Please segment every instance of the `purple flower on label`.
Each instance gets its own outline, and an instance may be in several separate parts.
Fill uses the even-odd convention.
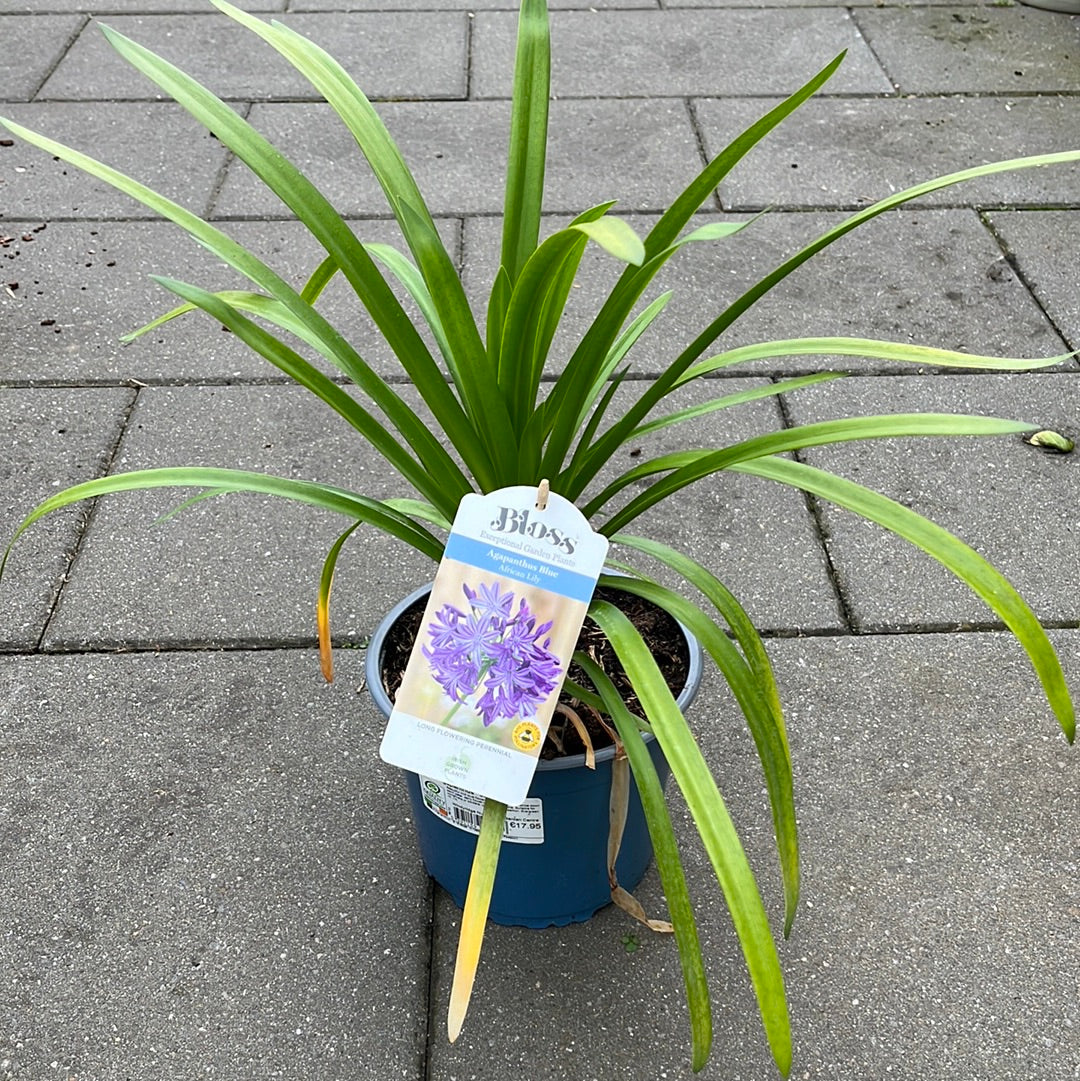
[[[498,720],[532,716],[558,685],[562,671],[558,656],[550,649],[552,620],[539,625],[524,598],[520,598],[515,612],[513,591],[501,591],[498,582],[472,589],[467,583],[462,588],[469,606],[467,612],[445,603],[426,629],[430,644],[421,648],[435,680],[457,707],[482,690],[473,708],[479,713],[486,727]]]
[[[511,591],[500,593],[498,582],[489,586],[482,583],[477,591],[473,591],[467,583],[463,583],[463,591],[471,606],[473,611],[496,620],[505,620],[510,618],[512,611],[514,595]]]

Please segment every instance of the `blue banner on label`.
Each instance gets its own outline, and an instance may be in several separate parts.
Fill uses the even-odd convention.
[[[452,534],[446,544],[445,557],[485,570],[489,570],[505,578],[517,580],[586,603],[590,601],[595,588],[596,579],[577,572],[556,566],[543,560],[457,534]]]

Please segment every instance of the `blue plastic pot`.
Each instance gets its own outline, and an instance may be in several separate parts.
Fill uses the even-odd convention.
[[[606,867],[610,787],[614,747],[608,747],[596,752],[596,770],[586,768],[584,755],[539,761],[527,798],[542,800],[544,841],[540,844],[502,843],[488,918],[498,923],[538,928],[585,921],[611,900]],[[432,812],[422,800],[420,777],[404,772],[423,860],[428,873],[450,894],[459,907],[463,907],[476,843],[475,835],[454,826]],[[652,847],[636,786],[631,784],[627,824],[615,869],[621,886],[631,891],[641,880],[652,858]],[[392,707],[381,680],[383,642],[394,623],[408,607],[431,590],[427,585],[404,599],[381,621],[367,649],[366,682],[379,710],[388,718]],[[701,680],[702,655],[699,643],[683,626],[690,653],[690,670],[686,686],[677,699],[683,711],[694,698]],[[662,783],[666,783],[670,770],[656,740],[646,735],[648,747]]]

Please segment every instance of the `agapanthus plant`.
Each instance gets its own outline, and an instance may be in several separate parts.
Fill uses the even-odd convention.
[[[642,239],[606,204],[590,208],[540,242],[549,96],[549,32],[545,0],[521,0],[500,260],[482,324],[470,309],[461,279],[402,155],[369,101],[336,60],[294,30],[214,0],[216,6],[276,50],[306,76],[350,131],[379,182],[408,251],[362,241],[309,179],[240,115],[178,68],[109,28],[102,29],[116,50],[196,118],[290,208],[327,253],[305,281],[292,284],[222,230],[103,163],[7,120],[9,131],[121,190],[179,226],[251,285],[221,293],[167,278],[155,279],[184,303],[153,324],[199,308],[324,402],[399,473],[410,497],[380,500],[314,480],[222,469],[170,468],[113,475],[75,486],[44,501],[20,524],[16,537],[41,516],[78,500],[136,488],[182,487],[209,494],[247,490],[283,496],[341,513],[350,524],[326,559],[319,591],[319,639],[329,657],[328,602],[334,567],[348,536],[361,522],[379,528],[438,561],[444,549],[440,536],[465,493],[549,480],[552,490],[578,503],[597,529],[629,550],[662,562],[707,599],[704,607],[622,565],[626,577],[601,581],[656,601],[692,629],[732,689],[754,739],[769,797],[785,897],[785,935],[795,914],[800,887],[791,762],[777,690],[760,636],[716,573],[674,549],[626,531],[644,511],[705,476],[726,470],[770,478],[851,510],[925,549],[981,596],[1024,646],[1067,739],[1074,736],[1074,709],[1056,654],[1031,610],[1009,583],[972,548],[898,502],[789,456],[805,448],[854,440],[907,436],[1006,435],[1034,428],[1023,421],[941,414],[862,416],[786,428],[712,449],[693,447],[636,462],[596,492],[598,476],[642,432],[676,427],[691,416],[714,414],[716,439],[723,440],[723,413],[749,395],[723,396],[688,410],[669,409],[670,394],[692,381],[755,359],[795,355],[851,355],[921,365],[1020,370],[1049,366],[1064,358],[1025,360],[978,357],[927,347],[843,337],[772,341],[734,348],[723,345],[724,332],[788,275],[849,231],[908,201],[963,181],[1004,171],[1080,160],[1080,150],[981,165],[898,192],[850,216],[781,263],[726,306],[705,315],[698,333],[628,407],[614,401],[640,338],[661,333],[666,294],[639,309],[639,301],[659,270],[689,244],[723,242],[749,223],[690,226],[693,217],[731,170],[756,144],[824,85],[842,61],[839,57],[726,145],[690,182]],[[616,606],[595,599],[589,613],[611,640],[686,801],[731,912],[775,1062],[786,1075],[791,1061],[790,1029],[779,959],[753,873],[704,758],[642,638]],[[604,672],[580,655],[593,687],[574,692],[609,715],[629,758],[646,813],[685,977],[695,1069],[705,1064],[711,1041],[710,1004],[693,914],[662,792],[640,733]],[[456,1037],[472,983],[506,808],[487,801],[465,915],[448,1030]],[[553,339],[589,240],[626,265],[596,316],[541,395]],[[338,273],[343,276],[424,402],[423,419],[318,308],[319,294]],[[781,394],[833,376],[826,373],[768,384],[756,396]],[[395,284],[406,292],[420,313],[416,324],[398,299]]]
[[[551,620],[538,624],[524,597],[520,598],[515,612],[513,591],[500,592],[499,583],[481,584],[475,592],[466,582],[461,586],[468,602],[468,613],[447,603],[442,606],[426,629],[430,644],[421,647],[433,678],[454,704],[443,723],[448,722],[457,709],[483,688],[483,693],[471,705],[487,728],[498,721],[533,717],[560,683],[561,667],[558,656],[550,649]]]

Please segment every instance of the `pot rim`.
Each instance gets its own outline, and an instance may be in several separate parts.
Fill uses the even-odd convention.
[[[392,708],[392,703],[383,686],[380,672],[383,643],[393,625],[408,607],[431,591],[432,583],[428,582],[414,590],[392,607],[377,626],[368,643],[365,660],[365,675],[367,688],[379,711],[388,719]],[[694,635],[682,622],[677,620],[686,641],[689,653],[689,667],[685,685],[675,701],[684,714],[696,696],[700,686],[704,669],[702,647]],[[537,770],[561,770],[585,767],[585,753],[553,759],[537,759]],[[610,745],[595,752],[595,762],[602,763],[614,759],[615,747]],[[655,739],[650,733],[642,733],[646,740]]]

